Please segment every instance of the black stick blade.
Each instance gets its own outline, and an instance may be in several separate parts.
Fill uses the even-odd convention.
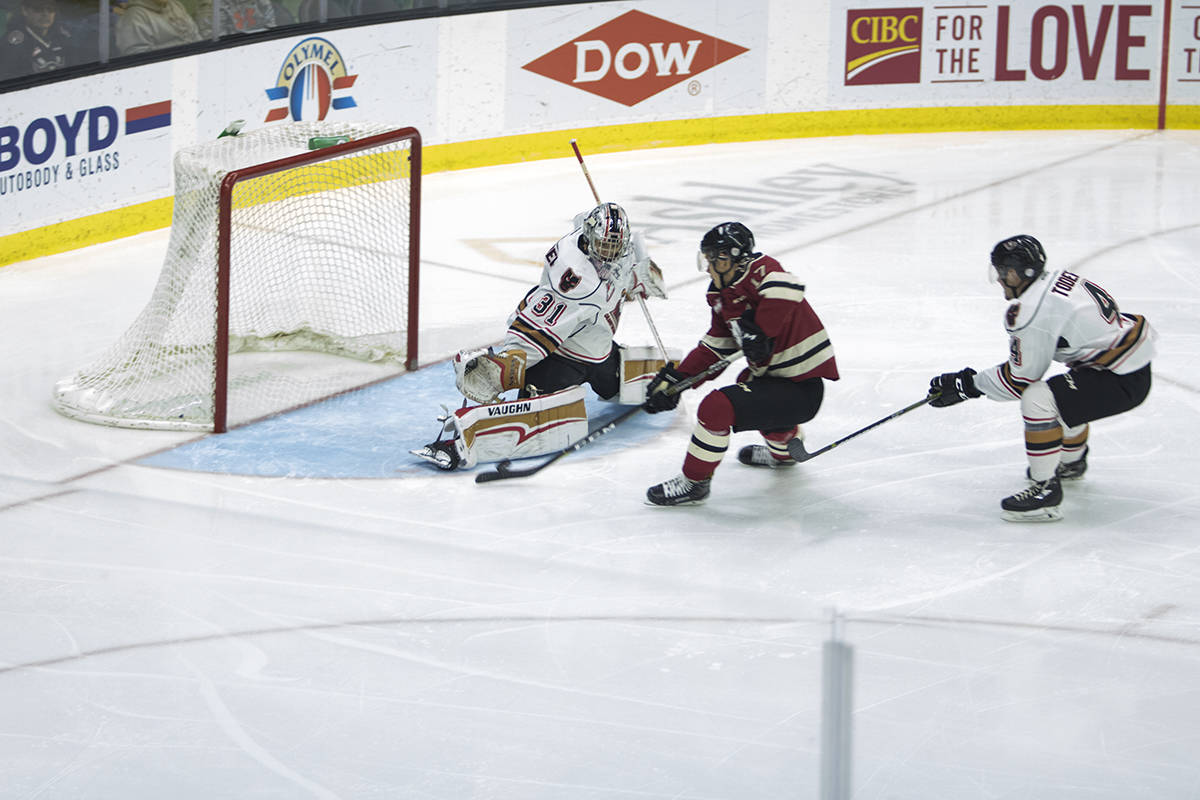
[[[807,452],[802,441],[798,438],[794,438],[788,442],[788,451],[792,459],[798,462],[805,462],[814,456]]]
[[[492,481],[505,479],[512,476],[511,465],[511,460],[505,459],[496,464],[496,467],[490,471],[478,473],[475,478],[475,483],[484,483]]]

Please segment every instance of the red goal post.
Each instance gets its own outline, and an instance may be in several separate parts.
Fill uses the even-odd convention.
[[[229,325],[232,219],[235,190],[239,183],[332,158],[370,151],[380,146],[398,141],[409,141],[409,163],[410,181],[408,227],[409,234],[406,349],[405,368],[415,371],[418,361],[421,139],[417,128],[407,127],[346,142],[266,163],[229,171],[221,182],[218,218],[217,330],[216,361],[214,368],[214,432],[225,432],[227,424]]]

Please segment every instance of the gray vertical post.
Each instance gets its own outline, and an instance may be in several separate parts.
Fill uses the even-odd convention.
[[[848,800],[850,796],[852,733],[851,727],[853,647],[842,641],[843,618],[833,610],[831,622],[831,637],[823,646],[821,771],[819,796],[821,800]]]
[[[98,21],[98,63],[107,63],[110,57],[111,17],[110,19],[111,9],[110,0],[101,0]]]

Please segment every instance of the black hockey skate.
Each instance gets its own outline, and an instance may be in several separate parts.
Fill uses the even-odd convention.
[[[1071,462],[1060,462],[1056,469],[1056,476],[1060,481],[1065,480],[1077,480],[1082,478],[1087,469],[1087,461],[1088,447],[1085,445],[1082,456],[1078,460]],[[1027,467],[1026,474],[1026,478],[1030,477],[1029,469]]]
[[[673,506],[702,503],[709,495],[710,491],[711,479],[694,481],[681,474],[663,483],[650,487],[647,491],[647,504],[659,506]]]
[[[1003,518],[1009,521],[1020,522],[1036,522],[1055,521],[1062,518],[1060,506],[1063,496],[1059,478],[1055,476],[1041,482],[1033,482],[1024,490],[1005,498],[1001,502]]]
[[[450,471],[459,467],[462,460],[459,453],[456,440],[450,439],[446,439],[433,442],[418,449],[410,450],[411,454],[431,463],[439,469]]]
[[[751,466],[770,468],[782,468],[795,466],[797,462],[791,458],[783,459],[778,459],[773,456],[769,447],[765,445],[749,445],[742,448],[738,453],[737,457],[740,463]]]

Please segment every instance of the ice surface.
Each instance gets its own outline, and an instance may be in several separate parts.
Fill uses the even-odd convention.
[[[427,176],[424,193],[421,392],[378,401],[367,395],[312,410],[314,425],[279,419],[239,434],[261,453],[303,448],[302,466],[256,476],[237,473],[219,437],[102,428],[59,417],[48,404],[51,385],[121,334],[150,294],[166,243],[165,231],[0,268],[0,575],[0,796],[18,798],[694,798],[816,797],[819,767],[821,651],[835,607],[854,652],[854,798],[1154,799],[1200,797],[1200,482],[1198,298],[1200,133],[1098,131],[848,137],[670,149],[588,157],[599,192],[624,204],[665,272],[672,299],[647,303],[667,345],[689,348],[707,324],[694,248],[708,226],[735,217],[807,285],[808,297],[830,330],[843,376],[806,432],[811,451],[922,397],[931,374],[1004,359],[1003,297],[986,279],[987,252],[996,240],[1023,231],[1042,238],[1053,265],[1077,267],[1160,330],[1154,390],[1139,410],[1093,425],[1089,474],[1067,488],[1063,522],[1037,526],[1001,522],[998,499],[1022,486],[1024,460],[1018,406],[980,400],[943,410],[921,408],[788,472],[748,470],[727,457],[707,505],[670,510],[643,505],[645,487],[677,474],[700,394],[690,394],[677,414],[611,435],[532,478],[485,485],[413,464],[406,451],[435,433],[437,404],[456,398],[443,359],[457,349],[498,341],[506,315],[537,275],[539,257],[592,197],[565,140],[564,159]],[[635,306],[626,309],[621,341],[653,342]]]

